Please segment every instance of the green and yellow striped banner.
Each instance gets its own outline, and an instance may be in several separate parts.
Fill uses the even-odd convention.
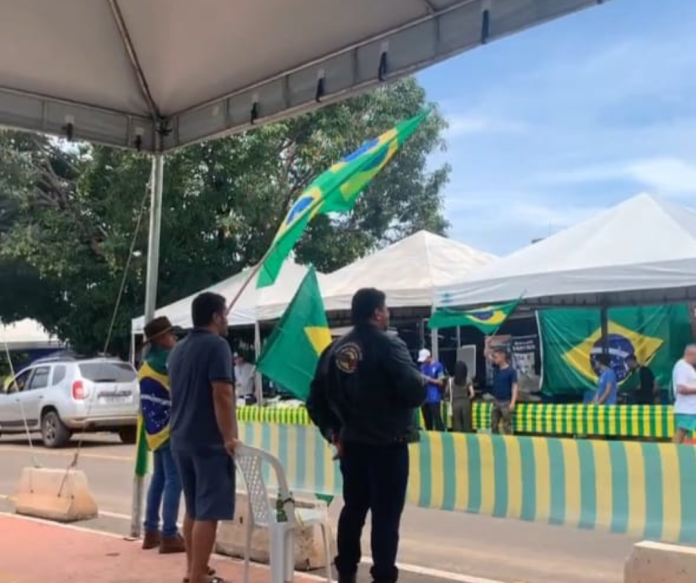
[[[609,406],[583,405],[519,404],[515,416],[514,426],[517,433],[538,435],[577,436],[615,436],[629,438],[645,438],[670,439],[674,432],[672,406],[651,406],[631,405]],[[305,408],[301,406],[291,408],[247,406],[238,408],[238,419],[242,421],[302,425],[311,425]],[[473,420],[475,429],[490,429],[491,403],[478,403],[473,404]]]
[[[422,434],[422,441],[410,448],[411,471],[408,492],[409,503],[424,507],[607,531],[669,542],[696,542],[696,498],[692,495],[696,480],[696,448],[688,445],[527,437],[506,437],[487,434],[458,434],[429,432]],[[331,450],[314,428],[300,425],[244,422],[239,424],[242,441],[265,449],[278,457],[286,469],[291,488],[296,491],[341,494],[341,479],[337,464],[331,460]]]

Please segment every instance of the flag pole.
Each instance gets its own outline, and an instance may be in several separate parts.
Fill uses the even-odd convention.
[[[261,260],[253,267],[248,276],[240,288],[231,301],[227,308],[226,316],[227,314],[228,316],[234,306],[256,275],[257,275],[266,259],[269,254],[268,250]]]

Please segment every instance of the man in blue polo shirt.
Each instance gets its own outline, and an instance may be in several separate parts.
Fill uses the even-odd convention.
[[[442,416],[442,399],[444,387],[444,368],[441,363],[433,359],[430,350],[423,348],[419,353],[418,358],[421,374],[426,378],[427,395],[426,400],[422,408],[423,416],[426,430],[445,431],[445,428]]]
[[[598,387],[593,402],[597,404],[612,405],[617,405],[618,387],[618,380],[615,372],[611,367],[611,361],[608,354],[601,354],[596,357],[596,361],[598,365],[599,371]]]
[[[519,391],[517,372],[510,363],[507,351],[504,347],[494,347],[490,353],[490,358],[493,365],[493,379],[492,394],[494,400],[491,412],[491,428],[493,433],[500,433],[500,426],[502,422],[502,433],[508,435],[513,434],[513,422],[515,409]]]

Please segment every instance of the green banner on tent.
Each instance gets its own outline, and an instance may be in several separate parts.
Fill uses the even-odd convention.
[[[684,348],[691,340],[691,329],[688,308],[685,304],[663,306],[613,308],[608,311],[609,352],[612,366],[617,375],[621,389],[631,389],[637,382],[636,376],[631,374],[625,362],[627,356],[634,353],[640,363],[649,365],[662,389],[669,389],[672,366],[680,358]],[[601,352],[601,326],[599,309],[552,309],[539,311],[539,318],[543,355],[543,376],[542,391],[549,395],[580,394],[587,390],[596,388],[598,380],[596,358]]]

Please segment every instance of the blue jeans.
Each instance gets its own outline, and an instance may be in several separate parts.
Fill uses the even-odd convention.
[[[160,507],[162,507],[162,536],[167,537],[175,536],[178,532],[177,522],[182,489],[181,479],[168,442],[153,452],[153,472],[148,492],[144,525],[145,531],[150,532],[159,531],[160,521]]]

